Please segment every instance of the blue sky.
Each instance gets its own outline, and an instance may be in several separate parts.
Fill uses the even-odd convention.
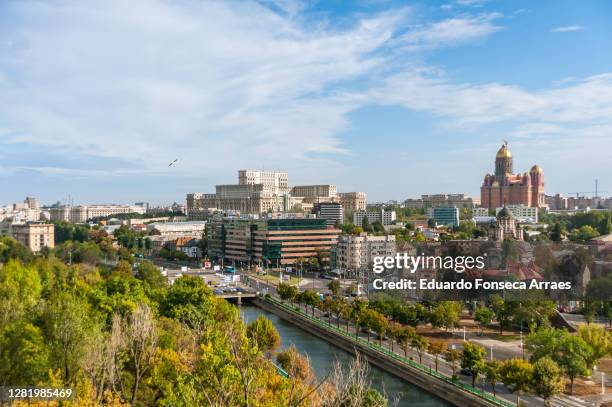
[[[155,204],[184,200],[186,192],[213,192],[215,184],[236,182],[238,168],[288,170],[291,184],[334,183],[340,191],[367,191],[369,201],[410,198],[425,193],[464,193],[476,196],[484,174],[493,170],[493,157],[503,138],[509,141],[515,160],[515,171],[527,171],[535,162],[544,167],[547,193],[593,190],[594,179],[612,196],[612,3],[605,1],[498,1],[468,0],[416,2],[375,0],[301,2],[290,0],[216,2],[146,0],[64,1],[0,1],[0,204],[21,200],[31,194],[50,204],[70,194],[76,203],[99,203],[148,201]],[[168,169],[167,164],[178,157],[178,165]]]

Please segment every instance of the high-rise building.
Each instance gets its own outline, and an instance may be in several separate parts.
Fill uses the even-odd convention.
[[[486,174],[481,189],[481,207],[494,208],[506,205],[521,205],[536,207],[545,206],[544,179],[543,169],[537,165],[533,166],[529,173],[513,174],[513,157],[505,142],[498,151],[496,155],[495,164],[495,174]]]
[[[322,202],[314,204],[313,213],[315,213],[318,218],[326,220],[328,225],[332,226],[338,224],[342,224],[344,221],[344,213],[342,205],[338,202]]]

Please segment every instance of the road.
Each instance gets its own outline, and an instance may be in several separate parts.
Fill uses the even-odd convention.
[[[556,407],[578,407],[595,406],[595,404],[579,398],[564,395],[553,399],[552,405]],[[502,360],[521,356],[520,346],[513,350],[510,342],[508,348],[494,347],[493,354],[494,358]],[[251,286],[261,292],[277,296],[276,289],[274,285],[251,275]],[[495,389],[497,396],[513,403],[517,402],[517,395],[512,393],[502,384],[498,384]],[[519,396],[521,402],[528,406],[543,406],[544,402],[542,398],[530,395]],[[397,341],[382,340],[381,345],[404,357],[404,352]],[[438,360],[438,371],[448,376],[452,376],[452,366],[440,356]],[[466,340],[482,344],[487,350],[487,357],[490,358],[490,345],[486,339],[478,339],[475,334],[466,333]],[[325,317],[320,310],[315,309],[315,315],[324,320],[336,324],[342,328],[346,326],[346,321],[342,319],[338,321],[334,316]],[[425,352],[422,356],[422,364],[435,369],[435,356]],[[312,285],[316,291],[327,292],[326,284],[330,281],[321,279],[318,283],[309,281],[307,283]],[[476,387],[483,388],[487,391],[492,392],[492,386],[481,377],[477,382]],[[416,361],[419,360],[418,352],[410,347],[406,356]],[[465,383],[471,385],[471,377],[459,373],[457,368],[458,378]],[[349,322],[348,327],[350,334],[355,335],[355,327]],[[367,339],[368,335],[362,332],[356,334],[362,338]],[[457,331],[453,334],[463,336],[463,331]],[[379,341],[371,335],[370,342]],[[302,288],[312,288],[308,285],[300,284]],[[462,350],[461,344],[457,344],[456,349]],[[308,312],[313,312],[309,308]]]

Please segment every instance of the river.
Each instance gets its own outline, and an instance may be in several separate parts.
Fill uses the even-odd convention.
[[[259,315],[263,315],[272,321],[278,331],[281,338],[281,350],[285,349],[294,344],[300,353],[308,355],[315,374],[320,378],[325,376],[332,368],[335,361],[337,360],[346,365],[354,356],[334,347],[325,341],[305,331],[273,314],[250,305],[242,305],[241,310],[243,318],[247,323],[256,319]],[[397,406],[429,407],[452,406],[449,403],[411,384],[402,381],[396,377],[374,366],[369,365],[369,375],[372,381],[372,386],[387,396],[390,401],[389,406],[394,406],[394,400],[398,399]]]

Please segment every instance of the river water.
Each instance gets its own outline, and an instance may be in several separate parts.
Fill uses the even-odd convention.
[[[281,338],[280,351],[294,344],[300,353],[308,355],[315,374],[320,378],[324,377],[333,367],[333,363],[337,360],[346,365],[354,356],[334,347],[323,340],[303,330],[271,313],[253,306],[243,305],[241,311],[243,318],[247,323],[256,319],[259,315],[263,315],[272,321],[278,331]],[[369,364],[369,375],[372,381],[372,386],[386,395],[390,401],[388,406],[393,406],[396,399],[398,406],[431,407],[452,406],[447,402],[411,384],[402,381],[396,377]]]

